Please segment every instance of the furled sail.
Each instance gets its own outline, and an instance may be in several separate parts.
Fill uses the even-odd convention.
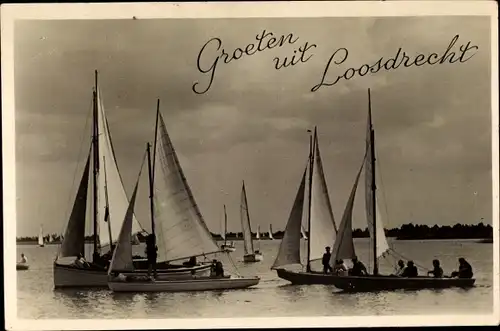
[[[131,239],[134,219],[134,210],[137,193],[145,158],[143,159],[140,170],[134,189],[133,193],[123,220],[113,255],[110,265],[109,272],[120,270],[121,271],[132,271],[134,270]]]
[[[98,163],[99,167],[98,181],[98,197],[99,237],[101,246],[109,245],[109,232],[108,228],[111,228],[113,241],[115,241],[119,232],[128,207],[129,203],[122,181],[117,164],[114,152],[110,133],[100,91],[97,89],[97,98],[98,116],[97,120],[99,133],[98,139],[99,157]],[[142,230],[134,214],[133,216],[132,235]],[[107,206],[109,211],[109,216],[110,226],[106,223],[105,216]],[[106,201],[106,190],[108,195],[107,204]]]
[[[159,113],[159,125],[157,134],[153,160],[154,168],[154,206],[155,228],[158,250],[158,261],[168,261],[217,252],[220,251],[205,223],[190,189],[169,136],[161,113]]]
[[[242,227],[242,232],[244,240],[244,251],[245,255],[254,253],[254,250],[252,237],[252,233],[249,215],[247,199],[245,185],[243,181],[242,188],[241,196],[240,211],[240,216]]]
[[[331,261],[331,265],[335,265],[335,261],[342,259],[351,259],[356,256],[352,234],[352,215],[356,193],[359,180],[364,164],[366,155],[362,163],[357,175],[352,189],[341,221],[338,231],[334,246],[332,252]]]
[[[275,269],[282,266],[294,264],[301,264],[300,247],[301,226],[304,202],[305,184],[307,166],[303,174],[302,179],[295,198],[283,236],[276,259],[271,269]]]
[[[89,182],[90,154],[89,153],[76,196],[73,205],[72,211],[70,215],[68,224],[63,237],[62,243],[60,248],[59,257],[67,257],[76,256],[79,254],[84,254],[84,239],[87,205],[87,198]]]
[[[311,190],[311,200],[310,233],[310,251],[309,260],[314,261],[322,258],[326,246],[332,246],[334,242],[337,231],[324,174],[316,131],[314,137],[314,159]]]
[[[374,158],[372,154],[372,146],[373,142],[371,138],[372,125],[371,110],[369,110],[368,119],[366,139],[366,146],[367,152],[365,170],[365,192],[366,214],[371,241],[375,232],[376,234],[376,251],[377,257],[382,257],[389,248],[385,234],[382,220],[379,212],[379,208],[375,208],[377,212],[376,217],[376,229],[374,229],[373,222],[373,204],[376,203],[378,199],[373,200],[373,190],[372,186],[373,180],[372,176],[373,162]]]

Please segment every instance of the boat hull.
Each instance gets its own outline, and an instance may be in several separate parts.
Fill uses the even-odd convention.
[[[431,289],[440,289],[456,287],[461,288],[469,288],[474,286],[475,279],[451,278],[442,278],[420,277],[411,278],[391,276],[362,276],[358,277],[352,276],[337,276],[331,278],[334,286],[345,291],[356,292],[378,291],[391,290],[408,290]]]
[[[16,270],[27,270],[29,269],[29,265],[20,263],[19,263],[17,264],[16,265]]]
[[[63,265],[54,263],[53,269],[54,283],[54,288],[71,288],[76,287],[99,288],[108,288],[108,277],[107,270],[83,269],[68,265]],[[208,276],[210,273],[210,265],[200,265],[200,266],[181,268],[165,269],[157,270],[159,279],[164,280],[174,280],[191,278],[193,273],[198,276]],[[147,270],[140,270],[132,272],[135,275],[147,275]]]
[[[228,277],[222,278],[216,278],[204,277],[202,278],[194,278],[185,280],[169,281],[117,281],[111,280],[107,283],[110,289],[115,292],[177,292],[200,291],[221,290],[242,289],[257,285],[261,279],[257,277],[241,278],[232,278]]]
[[[263,261],[263,255],[260,253],[253,253],[255,254],[250,254],[244,255],[244,262],[258,262]]]
[[[315,284],[330,285],[334,285],[333,277],[334,278],[338,277],[331,274],[326,274],[318,272],[312,272],[292,271],[284,269],[276,269],[278,277],[279,277],[288,281],[295,285],[311,285]]]

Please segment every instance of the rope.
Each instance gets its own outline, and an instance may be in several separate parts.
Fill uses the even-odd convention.
[[[231,256],[228,252],[225,252],[225,253],[227,256],[234,269],[235,273],[240,277],[241,277],[241,274],[239,272],[238,268],[237,268],[235,263],[234,262],[234,261]]]

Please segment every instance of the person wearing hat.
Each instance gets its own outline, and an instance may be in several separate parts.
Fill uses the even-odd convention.
[[[330,248],[328,245],[326,248],[325,246],[325,252],[323,255],[322,261],[323,267],[323,272],[326,274],[333,270],[330,264],[331,255]]]

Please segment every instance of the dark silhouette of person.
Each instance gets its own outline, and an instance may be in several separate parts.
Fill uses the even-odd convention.
[[[156,245],[156,239],[154,234],[149,234],[146,239],[146,252],[148,263],[148,278],[151,274],[151,271],[153,271],[155,279],[157,274],[156,269],[156,264],[158,247]]]
[[[436,259],[434,259],[432,263],[433,263],[433,270],[429,271],[428,270],[428,275],[431,274],[435,277],[433,278],[442,278],[443,276],[443,270],[440,266],[440,261]]]
[[[418,270],[413,261],[409,261],[407,262],[407,266],[404,270],[401,276],[404,277],[417,277],[418,275]]]
[[[189,261],[183,263],[184,266],[189,267],[193,267],[197,265],[197,260],[195,256],[192,256],[189,260]]]
[[[349,275],[354,276],[358,276],[367,275],[368,273],[366,268],[364,264],[361,261],[360,262],[356,256],[352,258],[353,267],[349,270]]]
[[[403,274],[405,267],[404,261],[403,260],[399,260],[398,263],[398,269],[396,273],[397,276],[401,276]]]
[[[328,245],[326,248],[325,246],[325,252],[323,255],[322,260],[323,268],[323,272],[326,274],[333,270],[333,269],[330,264],[331,255],[330,248]]]
[[[215,276],[218,277],[224,277],[224,270],[223,265],[221,261],[217,261],[215,265]]]
[[[464,278],[468,278],[469,279],[473,277],[473,271],[471,266],[464,258],[460,258],[458,259],[459,263],[459,270],[457,271],[452,272],[452,277]]]

